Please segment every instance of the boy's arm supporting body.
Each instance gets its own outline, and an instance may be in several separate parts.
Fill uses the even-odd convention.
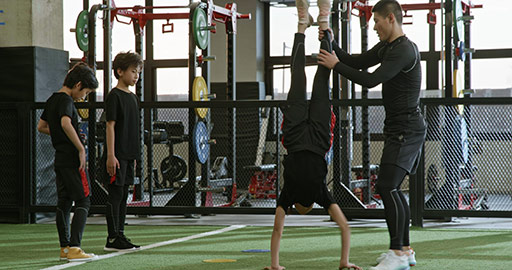
[[[279,264],[279,260],[280,240],[281,240],[283,231],[286,212],[281,206],[277,206],[275,214],[274,225],[271,240],[271,266],[264,269],[273,270],[281,270],[285,268]]]
[[[328,210],[329,214],[339,227],[341,236],[341,253],[339,269],[363,269],[349,262],[350,244],[350,229],[346,218],[337,204],[331,204]],[[271,240],[271,266],[264,268],[270,270],[281,270],[285,268],[279,264],[279,258],[280,242],[282,237],[286,212],[281,206],[278,206],[275,213],[274,224]]]
[[[339,269],[363,269],[349,262],[350,244],[350,228],[347,220],[340,208],[337,204],[331,204],[328,210],[328,212],[331,217],[337,224],[340,230],[341,238],[341,253],[340,264]]]
[[[71,122],[71,118],[68,116],[63,116],[61,119],[61,125],[65,134],[70,140],[77,149],[79,153],[80,167],[79,166],[80,171],[85,169],[86,158],[85,149],[76,132]]]

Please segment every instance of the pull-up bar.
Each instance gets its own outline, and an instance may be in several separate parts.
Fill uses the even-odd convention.
[[[436,24],[435,15],[434,10],[442,8],[441,3],[420,3],[416,4],[401,4],[402,9],[405,13],[410,10],[430,10],[429,15],[427,21],[430,24]],[[372,10],[373,6],[369,5],[367,0],[359,0],[354,3],[353,9],[359,10],[358,17],[365,16],[367,23],[370,21],[372,14]],[[483,8],[483,5],[472,5],[461,0],[463,12],[470,8]]]
[[[189,19],[189,12],[163,13],[145,13],[144,11],[148,9],[170,9],[189,8],[189,6],[145,6],[123,7],[116,7],[114,1],[115,0],[111,0],[111,23],[115,19],[122,23],[126,23],[118,19],[118,15],[131,18],[130,24],[132,20],[137,20],[141,28],[144,28],[148,20],[157,20],[161,19],[165,20],[178,19]],[[229,3],[224,7],[214,5],[212,0],[208,0],[208,5],[209,14],[211,14],[211,19],[217,22],[226,24],[231,23],[232,30],[236,32],[236,19],[251,19],[251,14],[243,14],[236,12],[236,5]]]

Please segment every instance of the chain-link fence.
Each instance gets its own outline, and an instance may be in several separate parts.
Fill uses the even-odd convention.
[[[193,212],[198,209],[215,209],[217,213],[238,209],[237,213],[271,213],[283,183],[281,163],[287,150],[280,144],[282,113],[279,107],[287,101],[218,101],[204,104],[210,107],[204,119],[198,117],[194,107],[197,103],[175,102],[143,103],[142,125],[145,131],[143,152],[136,184],[130,190],[129,209],[141,208],[144,213],[176,213],[176,209]],[[475,104],[459,105],[457,101],[440,99],[425,99],[422,106],[428,126],[423,156],[423,165],[418,172],[417,183],[424,187],[424,194],[409,188],[409,178],[405,179],[402,188],[407,197],[423,198],[422,207],[425,211],[450,211],[454,215],[474,215],[468,210],[491,211],[510,211],[512,207],[512,184],[508,179],[512,171],[509,164],[512,157],[508,150],[512,143],[512,118],[503,116],[511,115],[512,105],[503,100],[489,99],[474,99]],[[353,214],[384,207],[374,190],[384,141],[383,131],[384,111],[380,102],[333,102],[339,126],[334,130],[333,150],[327,156],[329,169],[326,181],[334,197],[343,209]],[[56,202],[53,165],[54,152],[49,136],[38,133],[36,129],[43,105],[29,110],[31,132],[30,151],[30,183],[28,187],[33,211],[45,206],[54,206]],[[80,134],[87,142],[89,172],[93,195],[91,212],[105,204],[107,193],[101,171],[105,146],[105,124],[102,118],[102,106],[97,104],[95,129],[91,132],[89,120],[80,122]],[[15,133],[4,130],[0,143],[2,155],[10,155],[18,149]],[[21,125],[16,120],[21,110],[4,109],[1,116],[11,119],[13,127]],[[6,165],[3,183],[7,183],[12,174]],[[4,206],[8,203],[7,194],[1,193]],[[361,119],[367,110],[367,128]],[[11,164],[10,168],[19,168]],[[94,144],[89,143],[94,137]]]
[[[511,125],[512,119],[509,117],[512,107],[508,105],[457,105],[447,106],[440,104],[428,104],[425,108],[429,125],[425,145],[425,209],[434,210],[481,210],[510,211],[512,207],[512,184],[509,180],[512,170],[510,163],[510,148],[512,141]]]

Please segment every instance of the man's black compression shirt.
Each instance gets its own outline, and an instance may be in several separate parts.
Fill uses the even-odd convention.
[[[368,51],[358,56],[352,56],[346,53],[335,44],[333,47],[340,61],[334,68],[335,71],[350,80],[365,87],[374,87],[382,83],[382,93],[383,101],[386,113],[385,127],[385,131],[393,131],[407,129],[423,129],[424,125],[419,108],[419,100],[421,81],[421,74],[420,55],[416,45],[405,36],[401,36],[390,43],[386,42],[380,42]],[[380,63],[381,65],[374,72],[370,73],[363,70]]]

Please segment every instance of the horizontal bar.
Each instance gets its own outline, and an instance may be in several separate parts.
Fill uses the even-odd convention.
[[[135,6],[131,7],[116,7],[112,9],[115,10],[119,10],[136,9],[165,9],[182,8],[190,8],[190,6]]]
[[[116,13],[114,14],[119,15],[135,19],[151,20],[166,19],[189,19],[190,14],[188,13],[140,13],[132,11],[128,11],[124,10]]]

